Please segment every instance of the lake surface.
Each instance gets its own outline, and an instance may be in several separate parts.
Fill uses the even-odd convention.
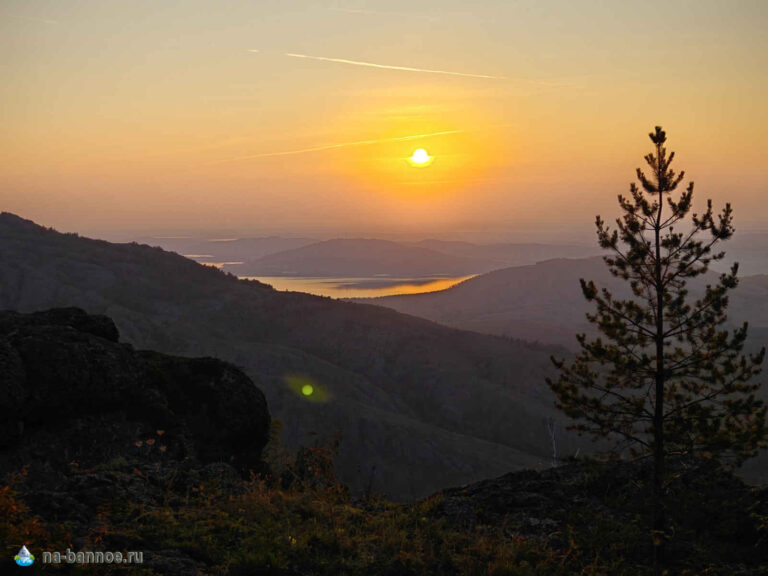
[[[297,277],[265,277],[241,276],[241,278],[256,280],[272,286],[277,290],[302,292],[335,298],[360,298],[432,292],[446,289],[473,276],[474,275],[458,277],[416,278],[368,277],[360,278]]]

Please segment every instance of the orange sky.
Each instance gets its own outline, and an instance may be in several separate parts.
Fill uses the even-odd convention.
[[[734,203],[737,226],[768,223],[768,111],[768,40],[768,2],[475,2],[443,1],[213,2],[169,0],[153,5],[129,1],[4,1],[0,7],[0,122],[0,208],[67,231],[231,229],[249,233],[323,231],[328,234],[503,235],[510,230],[589,228],[596,213],[614,215],[616,194],[624,192],[650,146],[646,135],[656,123],[665,127],[680,165],[697,183],[697,198]],[[435,159],[428,168],[414,167],[406,161],[415,148],[425,148]]]

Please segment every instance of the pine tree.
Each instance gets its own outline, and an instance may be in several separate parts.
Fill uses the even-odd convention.
[[[703,215],[691,214],[691,225],[683,232],[677,228],[692,211],[693,181],[676,200],[670,195],[685,178],[670,168],[675,152],[667,155],[665,132],[658,126],[650,136],[656,151],[644,157],[650,169],[649,176],[637,168],[638,185],[631,184],[629,197],[618,195],[622,215],[613,230],[598,216],[596,220],[598,243],[610,253],[604,259],[613,275],[629,283],[633,297],[627,300],[617,299],[606,289],[599,290],[593,281],[580,280],[584,298],[596,305],[596,312],[586,316],[602,335],[593,339],[578,335],[581,352],[569,363],[552,358],[560,372],[558,380],[547,380],[556,395],[558,408],[575,421],[571,429],[597,437],[615,439],[618,447],[634,456],[653,458],[653,528],[656,572],[660,570],[665,520],[663,494],[668,460],[715,459],[727,465],[737,465],[755,454],[766,438],[766,406],[754,396],[760,384],[752,377],[759,373],[766,349],[754,355],[741,354],[747,335],[747,323],[730,332],[725,326],[729,291],[737,286],[738,264],[722,274],[696,300],[689,295],[687,281],[707,274],[710,263],[723,259],[724,253],[715,250],[717,244],[730,238],[734,232],[730,203],[716,217],[710,200]]]

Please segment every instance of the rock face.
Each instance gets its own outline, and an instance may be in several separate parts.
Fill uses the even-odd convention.
[[[650,531],[652,512],[651,504],[652,468],[648,461],[619,461],[605,462],[572,460],[557,468],[519,471],[461,487],[443,490],[440,495],[442,502],[440,514],[451,522],[464,526],[487,525],[502,527],[510,537],[540,540],[555,549],[587,551],[587,557],[597,557],[610,545],[621,552],[628,561],[642,567],[652,555]],[[666,545],[672,573],[704,573],[710,562],[726,568],[717,574],[760,574],[768,562],[768,548],[762,535],[768,511],[768,487],[750,487],[742,479],[713,462],[668,463],[670,477],[665,487],[665,509],[671,538]]]
[[[90,466],[118,458],[130,459],[140,456],[201,463],[226,462],[242,472],[258,467],[271,420],[263,393],[243,372],[231,365],[213,358],[186,359],[135,349],[118,341],[118,332],[113,322],[105,316],[88,315],[80,309],[70,308],[27,314],[0,311],[0,473],[26,466],[42,466],[55,471],[75,461],[79,467]]]

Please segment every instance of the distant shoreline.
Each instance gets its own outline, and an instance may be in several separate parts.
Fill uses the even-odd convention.
[[[433,276],[426,277],[404,278],[400,277],[396,278],[379,276],[375,277],[328,277],[306,276],[242,276],[238,278],[245,280],[255,280],[272,286],[275,290],[301,292],[341,299],[354,298],[375,298],[385,296],[427,293],[445,290],[459,283],[474,277],[476,275],[457,276]]]

